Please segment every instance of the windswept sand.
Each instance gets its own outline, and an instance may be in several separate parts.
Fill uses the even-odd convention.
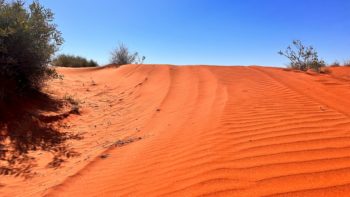
[[[346,196],[350,194],[350,68],[332,68],[332,74],[326,75],[308,74],[275,68],[259,67],[174,66],[166,65],[128,65],[120,68],[70,69],[59,68],[59,72],[65,76],[63,81],[57,80],[51,83],[50,93],[57,95],[69,94],[80,100],[82,115],[71,115],[64,121],[67,125],[61,130],[81,134],[84,138],[77,140],[69,140],[66,145],[78,152],[79,156],[68,158],[58,169],[48,169],[45,165],[51,157],[46,152],[36,156],[39,165],[33,169],[37,174],[29,180],[0,175],[0,196],[196,196]]]

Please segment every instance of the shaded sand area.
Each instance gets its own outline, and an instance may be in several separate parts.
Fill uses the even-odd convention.
[[[59,166],[47,167],[53,156],[50,151],[32,151],[35,164],[30,171],[35,172],[33,176],[24,180],[20,177],[0,175],[0,196],[199,196],[347,196],[350,192],[350,68],[341,67],[332,69],[332,73],[328,75],[309,74],[276,68],[258,67],[181,66],[159,65],[127,65],[117,69],[112,67],[87,69],[59,68],[59,73],[64,75],[64,80],[54,80],[48,90],[52,95],[71,97],[77,100],[80,106],[80,114],[72,114],[62,120],[58,131],[81,136],[63,141],[66,148],[77,153],[71,156],[60,157]]]

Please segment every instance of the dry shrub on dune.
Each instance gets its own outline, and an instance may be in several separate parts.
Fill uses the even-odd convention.
[[[344,62],[344,66],[346,66],[350,67],[350,60],[348,60]]]
[[[145,56],[140,57],[138,53],[138,52],[133,53],[129,51],[128,47],[122,43],[111,53],[111,58],[110,63],[113,64],[120,66],[122,65],[129,64],[142,64],[146,58]]]
[[[311,69],[317,72],[321,72],[321,68],[325,66],[325,62],[324,61],[319,59],[318,54],[318,52],[311,46],[304,46],[300,40],[293,40],[292,45],[287,47],[284,51],[280,51],[277,53],[286,57],[290,60],[289,67],[293,69],[304,71]]]
[[[341,64],[337,61],[334,62],[328,66],[332,67],[339,67],[340,65]]]

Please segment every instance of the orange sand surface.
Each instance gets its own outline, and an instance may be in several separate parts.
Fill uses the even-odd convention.
[[[66,140],[66,146],[78,153],[74,156],[68,157],[56,168],[49,168],[45,166],[52,158],[50,152],[38,151],[32,153],[37,163],[32,170],[36,174],[31,178],[0,175],[0,196],[179,196],[346,196],[350,195],[350,67],[331,68],[332,74],[318,74],[289,71],[284,69],[253,66],[248,67],[143,65],[127,65],[119,68],[112,67],[75,69],[71,68],[58,68],[59,73],[64,75],[64,79],[52,81],[48,90],[52,94],[62,96],[68,94],[79,100],[81,107],[81,115],[71,115],[62,121],[66,125],[59,130],[80,134],[82,138]]]

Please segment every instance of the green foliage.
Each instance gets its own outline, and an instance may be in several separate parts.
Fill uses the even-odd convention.
[[[24,2],[20,1],[7,2],[3,0],[0,0],[0,101],[8,100],[14,97],[23,96],[30,92],[40,90],[45,80],[58,76],[54,69],[48,66],[52,55],[56,52],[63,41],[61,34],[53,23],[53,13],[39,4],[36,0],[27,7]]]
[[[79,56],[67,55],[63,55],[65,54],[61,55],[60,55],[52,61],[52,65],[54,66],[69,67],[94,67],[98,66],[98,63],[92,60],[88,60],[85,58]]]
[[[127,47],[122,43],[112,52],[111,56],[111,60],[110,63],[113,64],[119,65],[132,64],[142,64],[144,61],[146,57],[144,56],[140,57],[138,53],[137,52],[133,53],[131,53]]]
[[[325,62],[321,60],[319,60],[317,51],[311,46],[304,46],[301,42],[300,40],[295,40],[292,42],[293,46],[288,46],[286,50],[284,51],[280,51],[277,53],[286,57],[290,60],[290,67],[293,69],[305,71],[309,69],[312,69],[316,71],[316,72],[320,72],[321,67],[325,67]]]

